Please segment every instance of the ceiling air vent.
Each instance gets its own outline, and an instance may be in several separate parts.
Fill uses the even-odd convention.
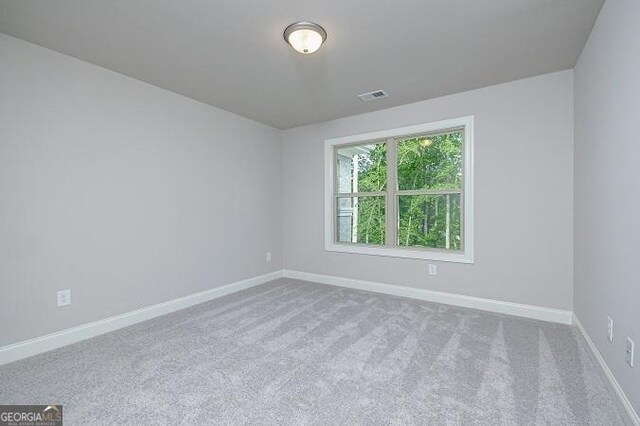
[[[358,96],[362,101],[367,102],[383,98],[388,96],[388,94],[383,90],[378,90],[371,92],[358,95]]]

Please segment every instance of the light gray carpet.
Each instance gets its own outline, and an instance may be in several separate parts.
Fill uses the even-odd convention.
[[[540,424],[613,425],[622,423],[585,347],[572,327],[293,280],[283,279],[31,358],[0,367],[0,399],[2,403],[63,403],[66,424],[265,424]]]

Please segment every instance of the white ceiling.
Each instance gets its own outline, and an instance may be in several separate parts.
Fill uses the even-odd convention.
[[[266,0],[0,0],[0,31],[282,129],[408,103],[573,67],[591,29],[603,0]],[[328,32],[328,40],[317,54],[305,56],[293,51],[282,38],[284,27],[297,20],[311,20],[323,26]],[[357,94],[383,88],[390,97],[365,104],[357,98]]]

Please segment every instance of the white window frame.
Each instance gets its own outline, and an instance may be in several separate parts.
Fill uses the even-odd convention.
[[[325,140],[324,154],[325,176],[325,250],[335,252],[429,260],[463,263],[474,263],[474,152],[474,116],[465,116],[456,118],[411,126]],[[387,139],[437,132],[457,128],[464,128],[463,160],[463,188],[462,192],[463,208],[463,250],[459,251],[432,248],[402,247],[387,245],[369,245],[357,243],[341,243],[336,241],[337,231],[335,178],[336,168],[334,157],[335,148],[344,145],[363,144],[377,142]],[[387,185],[395,184],[395,177],[388,177]],[[391,221],[387,211],[387,224]],[[393,195],[398,190],[392,190]]]

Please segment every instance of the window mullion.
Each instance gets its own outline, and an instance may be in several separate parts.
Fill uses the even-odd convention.
[[[385,245],[393,247],[397,246],[397,187],[397,141],[393,138],[387,138],[387,152],[386,156],[387,168],[387,176],[386,207],[386,238]]]

